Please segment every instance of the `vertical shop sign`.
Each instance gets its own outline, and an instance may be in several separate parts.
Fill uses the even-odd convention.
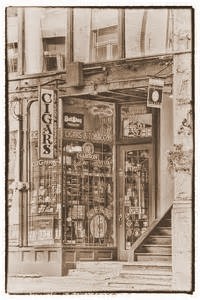
[[[56,156],[56,150],[57,140],[56,136],[57,118],[57,100],[56,93],[54,90],[46,89],[41,89],[40,92],[40,123],[39,144],[39,153],[40,159],[54,159]]]
[[[160,79],[156,79],[150,78],[149,81],[148,91],[147,104],[148,107],[161,108],[162,104],[163,94],[164,81]]]

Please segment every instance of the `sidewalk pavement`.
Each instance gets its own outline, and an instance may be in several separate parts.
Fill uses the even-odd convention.
[[[19,277],[8,277],[7,286],[7,292],[10,294],[70,294],[75,293],[113,293],[124,292],[122,293],[131,292],[138,292],[136,291],[144,292],[163,291],[158,287],[152,286],[138,285],[133,283],[110,285],[110,278],[100,278],[94,276],[90,281],[88,278],[82,278],[82,279],[74,277],[72,278],[68,276],[56,277],[44,277],[23,276]]]

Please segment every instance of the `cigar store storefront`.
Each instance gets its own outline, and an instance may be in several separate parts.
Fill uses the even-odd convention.
[[[66,275],[69,269],[75,267],[76,261],[107,261],[111,260],[128,261],[132,246],[145,231],[156,217],[157,206],[155,185],[157,180],[157,157],[159,149],[158,126],[160,110],[147,106],[147,100],[123,101],[91,100],[89,96],[80,97],[59,97],[54,89],[42,88],[39,92],[39,99],[31,104],[28,116],[28,164],[29,186],[27,190],[27,200],[23,207],[22,225],[20,230],[22,246],[18,248],[14,247],[11,252],[9,264],[11,274],[17,270],[23,273],[39,273],[49,275]]]

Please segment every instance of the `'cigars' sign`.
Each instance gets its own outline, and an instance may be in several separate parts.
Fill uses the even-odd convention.
[[[54,90],[46,89],[41,89],[40,94],[40,132],[39,136],[40,154],[40,158],[54,159],[55,157],[56,143],[56,130],[57,118],[57,114],[56,95]]]

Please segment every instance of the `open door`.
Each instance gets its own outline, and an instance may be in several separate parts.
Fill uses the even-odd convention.
[[[152,195],[152,144],[143,144],[137,145],[120,146],[119,149],[118,195],[118,260],[127,260],[129,250],[134,243],[145,231],[154,217],[155,205]]]

